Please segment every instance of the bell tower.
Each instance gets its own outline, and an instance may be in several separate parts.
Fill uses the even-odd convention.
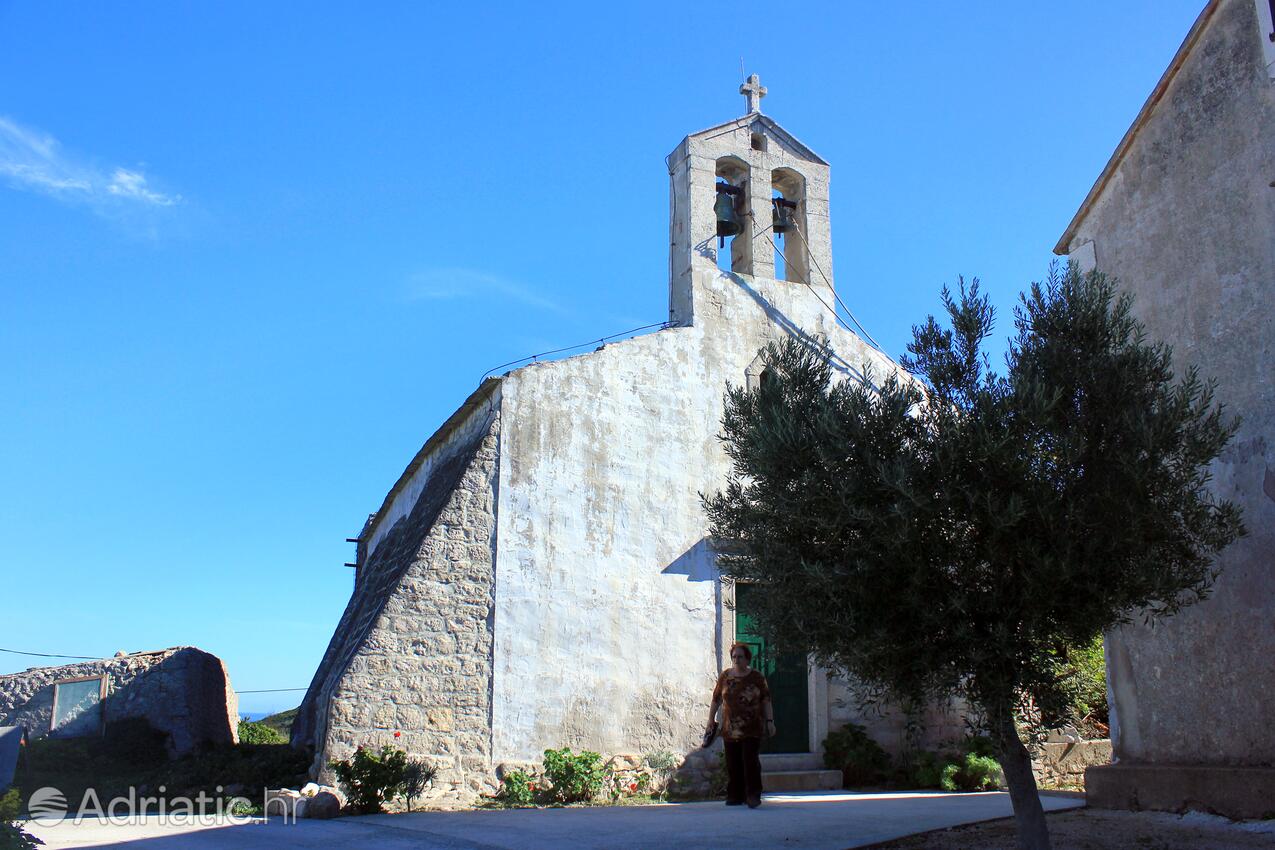
[[[697,291],[714,276],[724,275],[763,289],[778,286],[832,288],[832,266],[829,220],[829,164],[762,112],[761,101],[767,94],[757,75],[751,75],[738,91],[747,99],[744,116],[687,136],[667,158],[670,181],[670,320],[683,325],[694,324]]]

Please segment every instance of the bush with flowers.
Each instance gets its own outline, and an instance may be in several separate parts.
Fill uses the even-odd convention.
[[[378,753],[365,746],[359,746],[351,760],[330,761],[329,765],[349,794],[350,805],[362,814],[372,814],[384,811],[383,804],[402,793],[408,760],[406,752],[386,744]]]
[[[534,777],[525,771],[521,770],[511,770],[504,775],[500,788],[496,796],[498,800],[506,806],[517,807],[535,806],[538,790],[537,783]]]

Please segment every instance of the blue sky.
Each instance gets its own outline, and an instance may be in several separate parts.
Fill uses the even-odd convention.
[[[0,2],[0,531],[5,540],[0,648],[90,656],[192,643],[224,657],[237,689],[306,687],[350,593],[352,537],[422,443],[493,365],[667,318],[667,155],[684,135],[742,114],[740,57],[770,90],[762,108],[832,164],[832,227],[838,289],[872,334],[895,356],[956,275],[980,276],[1007,321],[1017,292],[1046,272],[1052,247],[1199,12],[1203,0],[1141,2],[806,4],[800,17],[771,2],[679,9],[661,4],[57,4]],[[292,707],[301,693],[243,695],[247,712]],[[41,662],[0,653],[0,673]]]

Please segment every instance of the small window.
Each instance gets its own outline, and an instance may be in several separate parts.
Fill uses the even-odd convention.
[[[49,734],[60,737],[73,737],[100,734],[103,726],[102,702],[106,694],[106,677],[92,677],[62,681],[54,684],[53,708]]]
[[[768,140],[764,133],[754,132],[751,135],[751,146],[754,151],[766,152],[768,148]]]

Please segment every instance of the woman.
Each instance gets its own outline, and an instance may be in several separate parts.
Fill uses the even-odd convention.
[[[745,802],[751,808],[759,807],[761,800],[761,773],[759,750],[762,738],[775,735],[772,703],[768,685],[763,675],[750,667],[752,652],[748,646],[736,642],[730,649],[732,666],[721,673],[714,689],[706,734],[712,730],[719,707],[723,708],[721,735],[724,743],[728,778],[726,805],[739,805]]]

